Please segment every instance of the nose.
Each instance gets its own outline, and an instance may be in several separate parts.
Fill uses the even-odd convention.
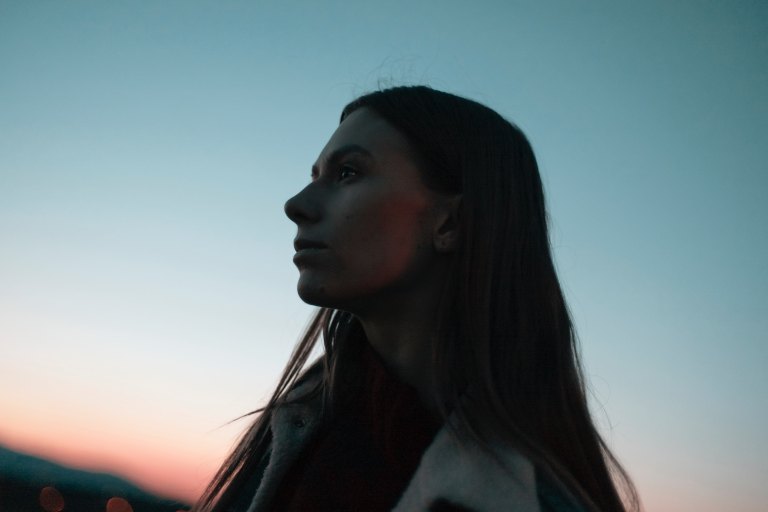
[[[315,201],[311,196],[310,184],[301,191],[286,201],[284,206],[284,210],[289,219],[298,225],[304,223],[316,221],[319,217],[319,210]]]

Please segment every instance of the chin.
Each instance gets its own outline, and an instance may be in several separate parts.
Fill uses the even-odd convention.
[[[327,304],[327,300],[324,300],[322,293],[318,293],[314,291],[306,291],[299,287],[298,294],[300,299],[307,304],[314,306],[323,307],[332,307]]]
[[[302,301],[310,305],[321,307],[326,307],[333,308],[331,297],[328,296],[327,288],[324,283],[313,282],[313,280],[307,279],[302,279],[300,276],[297,286],[297,291],[299,296]]]
[[[328,287],[326,282],[322,282],[306,278],[300,278],[297,285],[297,291],[301,300],[307,304],[319,307],[342,310],[347,310],[351,305],[355,303],[354,298],[348,296]]]

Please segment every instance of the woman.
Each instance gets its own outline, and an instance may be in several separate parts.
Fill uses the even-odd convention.
[[[550,254],[543,191],[533,151],[522,132],[489,108],[457,96],[420,86],[392,88],[362,96],[344,108],[340,124],[312,168],[312,181],[284,205],[287,216],[298,225],[294,262],[299,269],[298,292],[303,301],[320,307],[290,359],[272,397],[213,480],[198,506],[199,510],[231,511],[303,510],[492,511],[584,510],[621,511],[638,507],[633,486],[598,434],[588,411],[571,322]],[[325,354],[305,369],[310,352],[322,333]]]

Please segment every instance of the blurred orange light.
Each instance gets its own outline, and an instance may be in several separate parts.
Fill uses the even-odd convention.
[[[106,507],[106,512],[133,512],[133,509],[129,502],[123,498],[117,497],[113,497],[108,500]]]
[[[39,502],[42,508],[47,512],[61,512],[65,506],[65,502],[63,497],[57,489],[51,486],[46,486],[40,491],[39,498]]]

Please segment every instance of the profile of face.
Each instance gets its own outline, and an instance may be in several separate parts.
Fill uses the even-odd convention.
[[[407,141],[393,126],[366,107],[352,112],[336,129],[312,168],[312,182],[285,203],[285,214],[298,225],[294,261],[300,272],[297,288],[300,297],[307,303],[358,313],[372,307],[380,307],[423,285],[441,252],[439,225],[443,223],[441,194],[430,190],[422,183],[421,174]]]

